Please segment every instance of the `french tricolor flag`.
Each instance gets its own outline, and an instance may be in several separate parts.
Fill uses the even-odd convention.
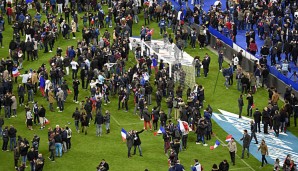
[[[226,138],[225,142],[226,140],[226,142],[230,142],[232,138],[232,135],[228,135]]]
[[[126,140],[126,136],[127,132],[122,128],[121,130],[121,134],[123,142],[127,141]]]
[[[17,67],[13,67],[12,72],[13,77],[18,77],[20,74],[20,72],[19,72]]]
[[[210,150],[214,150],[216,148],[220,145],[220,143],[217,139],[214,146],[210,146]]]

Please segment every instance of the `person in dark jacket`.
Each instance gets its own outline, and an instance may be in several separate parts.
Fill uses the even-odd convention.
[[[131,149],[132,147],[134,142],[133,141],[133,131],[132,130],[130,131],[126,134],[126,138],[128,151],[128,158],[132,157],[130,151],[131,153]]]
[[[20,151],[18,145],[16,148],[15,146],[14,153],[14,162],[15,168],[18,168],[18,166],[20,155]]]
[[[106,128],[106,134],[109,134],[110,132],[110,112],[107,110],[106,110],[104,118],[104,120]]]
[[[55,140],[53,137],[49,142],[49,149],[51,153],[50,157],[48,157],[51,161],[55,162]]]
[[[270,134],[268,132],[268,128],[270,121],[270,116],[268,110],[268,109],[266,106],[263,110],[262,115],[262,121],[264,125],[264,134]]]
[[[40,129],[46,128],[45,127],[45,118],[46,110],[42,104],[40,108],[38,111],[39,120],[41,125]]]
[[[254,99],[253,101],[253,99],[252,92],[250,91],[247,96],[246,98],[248,102],[247,109],[247,116],[253,117],[252,116],[252,108]]]
[[[244,157],[245,149],[247,149],[247,155],[249,158],[249,148],[251,140],[251,138],[247,131],[248,130],[244,130],[244,132],[243,137],[239,140],[242,141],[243,141],[243,145],[242,154],[241,158],[243,159]]]
[[[251,129],[251,141],[254,137],[255,141],[255,144],[258,144],[258,141],[256,135],[257,129],[257,125],[252,119],[250,123]]]
[[[7,148],[9,139],[8,130],[8,126],[6,126],[3,131],[2,134],[3,142],[2,147],[2,151],[9,151]]]
[[[27,159],[30,163],[30,166],[31,170],[35,170],[35,161],[37,157],[35,154],[34,149],[34,147],[31,147],[30,151],[27,153]]]
[[[161,126],[165,127],[166,126],[166,122],[168,118],[164,111],[162,110],[159,112],[160,116],[160,120],[161,124],[160,122]]]
[[[73,119],[74,117],[75,125],[76,129],[79,134],[79,125],[80,117],[80,113],[78,109],[78,107],[76,107],[76,109],[72,116]]]
[[[256,125],[257,126],[255,131],[260,133],[261,131],[260,127],[261,119],[262,114],[261,113],[258,109],[257,107],[256,110],[253,115],[254,119],[254,121]]]
[[[278,110],[276,110],[274,115],[272,119],[273,121],[273,129],[275,133],[275,136],[278,137],[279,135],[280,120],[280,115]]]
[[[196,144],[200,144],[200,141],[202,141],[203,145],[206,146],[208,145],[206,143],[205,145],[205,140],[204,136],[205,134],[205,130],[207,126],[205,123],[205,120],[204,119],[200,119],[199,122],[199,123],[197,127],[196,133],[197,135],[197,139]]]
[[[152,117],[153,121],[153,124],[154,130],[157,130],[158,126],[158,122],[160,117],[159,111],[160,112],[159,108],[155,107],[154,106],[152,113],[153,119]]]
[[[10,125],[10,127],[8,131],[8,135],[10,140],[10,150],[13,151],[13,150],[16,145],[16,136],[17,130],[12,126],[14,125]]]
[[[68,148],[67,147],[67,132],[63,126],[61,129],[62,146],[62,149],[63,153],[66,153]]]
[[[148,107],[146,106],[143,112],[143,115],[144,119],[143,117],[144,121],[144,129],[148,130],[147,129],[147,124],[149,124],[150,131],[151,129],[152,131],[151,121],[150,123],[151,118],[148,110]]]
[[[102,125],[104,122],[104,118],[101,113],[100,110],[96,115],[94,124],[96,124],[96,136],[101,136],[102,134]]]
[[[80,83],[78,79],[74,80],[73,83],[74,95],[73,102],[78,103],[78,101],[79,87]]]
[[[60,133],[58,132],[56,132],[54,137],[55,141],[56,156],[58,156],[62,157],[62,138]]]
[[[34,42],[32,41],[28,38],[27,42],[25,43],[25,47],[27,54],[27,60],[28,62],[30,57],[31,57],[31,61],[33,61],[33,54],[34,46]]]
[[[106,159],[102,159],[102,160],[98,166],[97,169],[101,171],[109,171],[109,164],[104,160]]]
[[[219,165],[219,171],[229,171],[229,162],[228,164],[227,160],[223,160]]]
[[[210,56],[206,53],[206,55],[203,60],[202,62],[204,73],[204,77],[206,78],[208,74],[209,70],[209,67],[211,60]]]
[[[139,135],[140,134],[145,130],[143,129],[140,131],[133,131],[133,138],[134,142],[133,140],[134,144],[133,142],[134,147],[134,151],[133,155],[137,154],[136,153],[136,149],[138,146],[140,156],[142,156],[141,143],[141,141]]]
[[[244,105],[242,93],[238,99],[238,103],[239,113],[239,118],[242,118],[242,115],[241,117],[242,113],[242,110]]]

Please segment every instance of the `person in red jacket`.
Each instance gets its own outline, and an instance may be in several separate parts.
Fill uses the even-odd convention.
[[[256,44],[254,40],[252,40],[249,45],[249,50],[251,54],[255,55],[258,50],[257,44]]]
[[[11,7],[7,7],[6,12],[9,26],[10,24],[11,26],[11,20],[12,22],[11,17],[12,19],[12,14],[13,12]]]

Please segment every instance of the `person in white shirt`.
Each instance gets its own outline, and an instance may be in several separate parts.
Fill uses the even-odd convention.
[[[195,162],[194,166],[191,166],[191,170],[194,171],[201,171],[202,169],[202,167],[197,158],[196,160],[195,158],[194,162]]]
[[[233,57],[232,62],[233,60],[233,70],[237,69],[237,67],[239,64],[239,59],[234,53]]]
[[[28,71],[25,71],[25,73],[19,76],[22,77],[22,82],[25,89],[27,87],[26,84],[28,82],[29,76]]]
[[[71,63],[70,62],[72,69],[72,79],[76,79],[77,77],[77,75],[79,64],[73,59]]]

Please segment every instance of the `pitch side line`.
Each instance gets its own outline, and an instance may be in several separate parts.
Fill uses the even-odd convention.
[[[112,116],[114,115],[111,115],[112,119],[116,122],[119,127],[120,125],[120,123]]]
[[[250,167],[243,167],[241,168],[228,169],[231,171],[232,170],[241,170],[249,168]]]
[[[241,161],[253,171],[255,171],[255,169],[254,169],[246,162],[242,159],[241,158],[238,154],[235,155],[239,158],[240,158]],[[218,138],[220,137],[214,136],[223,144],[226,144],[220,139]],[[235,170],[237,170],[236,168]],[[226,147],[227,147],[227,146],[226,145]],[[231,170],[231,169],[230,168],[230,170]]]

